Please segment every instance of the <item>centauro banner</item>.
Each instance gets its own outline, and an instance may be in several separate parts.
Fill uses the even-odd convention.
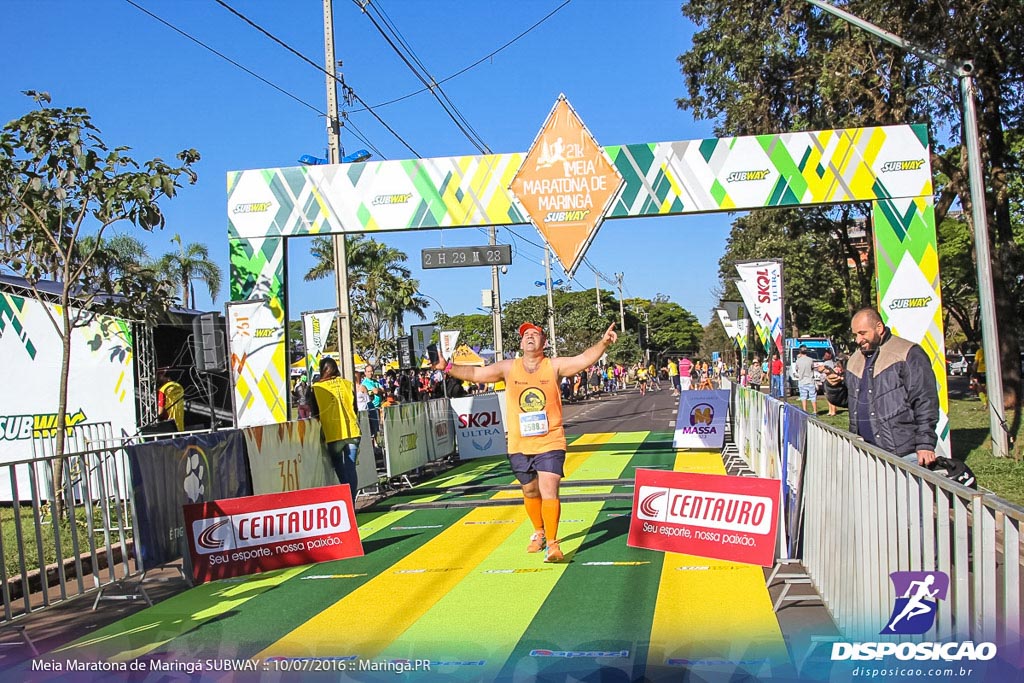
[[[56,422],[62,354],[62,343],[46,311],[60,319],[60,307],[0,291],[0,358],[4,359],[4,391],[0,393],[0,463],[33,458],[32,436],[52,436]],[[115,435],[133,435],[137,432],[133,359],[133,341],[129,323],[114,318],[100,317],[89,325],[74,330],[71,335],[70,379],[65,423],[69,426],[84,423],[110,422]],[[20,497],[24,498],[30,491],[27,468],[19,468],[17,483]],[[10,477],[0,477],[0,501],[13,500]]]
[[[772,566],[775,558],[776,533],[779,516],[779,481],[770,479],[637,469],[633,507],[627,546],[731,561]]]
[[[740,280],[737,284],[754,324],[759,337],[768,353],[774,345],[780,355],[783,356],[783,313],[782,264],[778,261],[759,261],[735,264]]]
[[[363,552],[354,513],[354,507],[349,486],[334,486],[271,495],[253,496],[184,505],[183,512],[195,583],[199,583],[288,567],[360,556]]]

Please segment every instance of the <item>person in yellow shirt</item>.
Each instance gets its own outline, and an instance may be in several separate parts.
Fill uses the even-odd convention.
[[[156,375],[158,388],[158,420],[173,420],[178,432],[184,431],[185,410],[184,405],[184,390],[181,384],[171,379],[167,372],[169,368],[159,368]]]
[[[680,396],[680,373],[678,365],[673,359],[669,359],[667,363],[667,370],[670,381],[672,385],[672,396]]]
[[[353,383],[341,376],[337,363],[333,358],[325,357],[320,364],[320,378],[312,386],[312,415],[320,419],[327,452],[340,483],[350,485],[354,505],[358,489],[356,462],[361,433],[359,427],[356,398]]]
[[[545,562],[562,562],[564,557],[557,534],[560,517],[559,485],[563,476],[567,444],[562,420],[561,377],[572,376],[593,365],[617,339],[615,324],[611,324],[598,342],[577,356],[549,358],[544,355],[546,336],[540,326],[527,322],[519,327],[521,358],[502,360],[484,367],[449,365],[441,355],[434,365],[434,369],[446,369],[451,376],[472,382],[505,382],[508,438],[508,456],[511,468],[522,488],[527,515],[534,528],[527,550],[532,553],[545,550]]]
[[[974,358],[974,371],[972,375],[970,384],[972,389],[976,392],[983,405],[987,407],[987,392],[986,367],[983,349],[979,347],[976,352]]]

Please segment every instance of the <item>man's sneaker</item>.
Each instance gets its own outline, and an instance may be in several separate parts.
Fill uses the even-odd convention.
[[[546,546],[546,541],[544,533],[541,531],[537,531],[532,534],[527,550],[528,553],[535,553],[543,550]]]
[[[552,541],[547,544],[545,558],[545,562],[560,562],[565,558],[561,550],[560,551],[559,541]]]

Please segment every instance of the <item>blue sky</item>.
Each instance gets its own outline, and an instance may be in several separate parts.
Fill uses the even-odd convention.
[[[131,0],[290,93],[302,103],[251,76],[124,1],[7,0],[3,4],[7,66],[0,73],[0,119],[6,122],[25,112],[32,103],[19,92],[30,89],[50,91],[54,105],[87,107],[107,144],[129,145],[137,159],[172,156],[188,146],[200,150],[199,183],[165,204],[167,229],[143,238],[154,258],[172,249],[170,237],[178,232],[186,242],[205,242],[226,278],[216,301],[198,291],[198,308],[222,310],[229,293],[225,176],[229,170],[294,166],[302,153],[326,158],[325,110],[325,77],[212,0]],[[495,153],[526,151],[562,91],[601,145],[710,138],[712,126],[675,107],[675,99],[686,92],[675,58],[689,48],[693,26],[680,14],[678,0],[573,0],[534,30],[478,66],[443,84],[443,90]],[[732,218],[728,213],[697,216],[607,221],[591,246],[586,259],[603,274],[624,273],[625,295],[650,298],[662,292],[706,322],[710,321],[718,264]],[[499,0],[484,2],[380,0],[380,6],[435,79],[442,80],[498,49],[562,4],[562,0]],[[377,105],[422,89],[422,85],[352,0],[334,0],[336,51],[346,81],[366,103]],[[406,252],[422,291],[438,300],[448,314],[477,312],[481,290],[491,287],[488,267],[420,271],[420,250],[427,247],[486,244],[486,235],[475,229],[379,234],[377,238]],[[423,158],[479,153],[427,92],[375,110]],[[322,5],[317,0],[226,2],[319,65],[324,59]],[[540,236],[531,226],[519,226],[517,238],[500,228],[498,242],[513,244],[513,263],[500,281],[503,301],[543,293],[533,282],[544,279]],[[294,240],[289,261],[289,295],[292,319],[302,311],[334,307],[333,281],[301,282],[311,262],[300,240]],[[388,160],[415,156],[358,104],[350,108],[350,122]],[[577,271],[574,289],[593,289],[596,276],[584,266]],[[348,152],[367,146],[347,130],[341,142]]]

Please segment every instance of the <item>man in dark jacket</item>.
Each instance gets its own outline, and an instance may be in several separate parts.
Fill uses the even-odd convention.
[[[845,369],[826,375],[826,395],[831,404],[849,407],[850,431],[859,435],[866,441],[907,460],[926,467],[935,460],[936,432],[939,406],[936,381],[929,357],[919,345],[893,335],[874,308],[863,308],[854,315],[851,326],[859,349],[850,358]]]

